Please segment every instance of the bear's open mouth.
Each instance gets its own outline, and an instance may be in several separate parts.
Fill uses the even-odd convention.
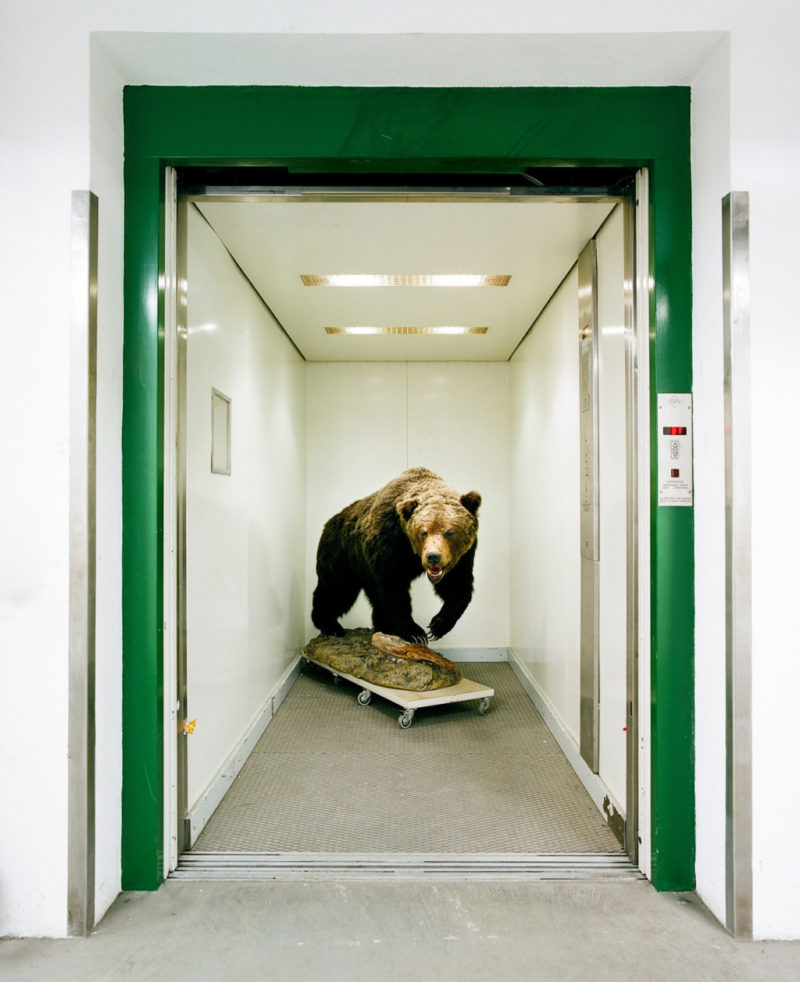
[[[425,569],[430,582],[437,582],[444,574],[444,568],[437,566],[430,566]]]

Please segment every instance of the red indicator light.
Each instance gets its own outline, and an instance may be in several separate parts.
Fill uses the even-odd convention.
[[[663,435],[687,435],[687,427],[671,426],[663,427]]]

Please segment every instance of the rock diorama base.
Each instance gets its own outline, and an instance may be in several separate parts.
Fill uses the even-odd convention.
[[[378,633],[365,628],[347,629],[344,636],[318,635],[305,646],[304,655],[311,660],[328,666],[334,670],[377,685],[416,692],[424,692],[454,686],[462,679],[457,667],[426,646],[410,644],[399,638]]]

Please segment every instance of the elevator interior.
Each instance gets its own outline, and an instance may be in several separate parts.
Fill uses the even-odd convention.
[[[176,853],[196,839],[232,769],[239,766],[293,681],[297,654],[314,631],[309,618],[316,543],[324,521],[345,504],[370,492],[409,466],[429,466],[462,492],[476,487],[483,495],[474,600],[461,621],[436,647],[458,661],[512,660],[563,746],[574,745],[576,762],[604,792],[605,818],[624,823],[632,799],[630,601],[631,455],[629,361],[633,324],[625,306],[626,255],[631,249],[627,199],[620,193],[526,194],[490,187],[474,189],[257,189],[208,188],[183,195],[178,210],[179,299],[175,327],[174,412],[166,420],[178,433],[173,486],[178,515],[175,650],[171,658],[178,716],[197,725],[180,735],[167,771],[173,776],[171,828],[188,830]],[[591,470],[596,572],[588,587],[583,569],[587,470]],[[399,283],[324,285],[312,277],[398,273]],[[413,589],[415,617],[426,624],[436,609],[435,598],[422,580]],[[369,625],[369,609],[362,598],[344,621],[345,626]],[[472,285],[424,277],[467,275],[505,278]],[[590,402],[590,455],[580,418]],[[594,386],[586,390],[582,351]],[[587,636],[594,670],[587,682]],[[578,267],[590,263],[588,286]]]

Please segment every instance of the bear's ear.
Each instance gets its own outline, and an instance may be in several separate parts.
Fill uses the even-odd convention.
[[[410,499],[399,502],[396,506],[397,513],[404,521],[408,521],[418,505],[418,500],[414,499]]]
[[[475,516],[482,501],[481,495],[475,491],[471,491],[461,496],[460,500],[462,505]]]

